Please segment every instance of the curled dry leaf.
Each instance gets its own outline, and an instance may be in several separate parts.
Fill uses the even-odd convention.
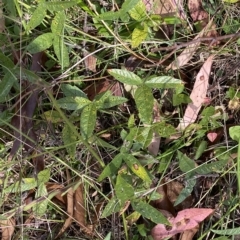
[[[168,237],[171,237],[179,233],[182,233],[189,230],[196,228],[199,224],[201,222],[215,211],[212,209],[196,208],[193,208],[189,209],[181,210],[175,218],[170,218],[167,220],[171,223],[171,228],[167,227],[163,224],[158,224],[152,229],[151,234],[154,240],[161,240]]]
[[[68,216],[63,225],[58,234],[55,238],[55,239],[59,239],[64,232],[65,232],[67,228],[69,228],[72,222],[73,218],[73,189],[71,188],[69,188],[67,195],[67,216]]]
[[[203,104],[204,104],[207,92],[208,86],[208,81],[210,74],[212,64],[214,56],[212,54],[206,61],[203,65],[196,77],[196,80],[192,91],[190,97],[193,103],[189,103],[185,112],[183,118],[180,122],[178,128],[179,130],[183,130],[188,126],[193,123],[194,123]]]
[[[11,219],[4,220],[0,220],[0,225],[2,233],[2,237],[1,240],[9,240],[11,239],[14,232],[15,226],[16,222],[15,224],[15,219],[11,218]]]
[[[155,208],[167,211],[169,214],[170,212],[172,216],[176,216],[176,213],[172,202],[169,200],[167,192],[167,185],[165,183],[164,179],[162,179],[160,184],[155,191],[161,195],[161,198],[156,200],[151,201],[151,203]]]

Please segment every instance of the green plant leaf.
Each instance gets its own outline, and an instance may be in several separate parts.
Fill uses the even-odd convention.
[[[12,60],[8,57],[2,53],[0,51],[0,65],[10,70],[12,67],[13,69],[15,65],[14,64]]]
[[[96,103],[97,104],[97,108],[100,109],[107,109],[118,105],[123,103],[127,101],[127,99],[122,97],[114,96],[113,97],[110,91],[106,91],[100,98]]]
[[[157,209],[153,207],[149,204],[145,202],[141,201],[132,201],[131,204],[134,210],[138,212],[144,217],[148,219],[149,219],[155,223],[160,224],[170,225],[168,221],[161,212],[157,210]]]
[[[11,89],[14,84],[15,83],[17,82],[17,78],[10,72],[6,73],[5,75],[0,82],[0,90],[1,88],[0,95],[0,103],[2,103],[6,101],[6,98],[9,93]]]
[[[113,197],[108,203],[104,209],[102,214],[101,217],[101,218],[105,218],[111,215],[112,214],[120,211],[121,207],[119,200],[115,197]]]
[[[130,16],[134,19],[138,21],[142,21],[147,16],[145,4],[144,5],[143,1],[138,1],[138,2],[134,7],[134,8],[129,11]]]
[[[186,172],[193,170],[195,167],[195,162],[186,156],[186,155],[179,151],[177,151],[179,162],[179,166],[181,170],[181,171]]]
[[[232,139],[238,142],[239,142],[240,138],[240,126],[232,126],[234,127],[230,127],[229,130],[229,134]]]
[[[230,229],[225,229],[219,230],[211,229],[211,231],[217,234],[222,235],[232,235],[230,236],[239,235],[240,233],[240,227],[236,228]]]
[[[117,177],[117,179],[115,187],[116,197],[117,195],[118,200],[120,200],[120,206],[124,206],[124,205],[126,202],[127,201],[134,197],[134,190],[133,186],[128,183],[124,178],[124,174],[119,174]]]
[[[66,147],[66,149],[69,155],[70,155],[73,159],[76,153],[76,146],[77,142],[76,144],[77,137],[74,133],[74,132],[70,127],[68,124],[65,124],[63,129],[62,132],[62,136],[64,144]]]
[[[34,29],[41,24],[46,15],[46,9],[43,3],[40,3],[36,9],[33,13],[31,18],[26,27],[26,31],[28,32]]]
[[[149,176],[148,172],[146,170],[136,158],[130,154],[125,154],[127,153],[123,154],[123,159],[134,174],[135,174],[145,182],[147,183],[151,183],[151,178]]]
[[[143,148],[147,148],[151,142],[153,137],[153,131],[151,127],[138,127],[140,128],[135,128],[136,132],[135,139],[136,142],[141,143]]]
[[[27,47],[27,50],[32,54],[40,52],[45,50],[52,46],[53,42],[53,37],[55,36],[51,33],[46,33],[44,34],[43,34],[34,39]]]
[[[113,159],[103,170],[98,178],[98,181],[101,181],[107,177],[115,175],[119,169],[122,163],[123,157],[121,153],[117,155],[113,158]]]
[[[182,202],[189,196],[190,196],[192,192],[194,187],[196,184],[196,179],[187,179],[186,181],[186,185],[185,187],[180,193],[176,201],[175,200],[174,206],[176,206]]]
[[[154,131],[158,132],[158,134],[162,137],[167,138],[176,133],[176,131],[175,127],[171,125],[166,123],[167,122],[162,122],[158,123],[154,123],[153,127]]]
[[[52,21],[51,26],[51,30],[54,35],[58,35],[60,37],[63,33],[64,26],[65,22],[65,18],[66,18],[64,11],[61,11],[57,13],[56,14],[53,20]]]
[[[87,95],[80,89],[76,86],[72,86],[71,84],[61,84],[61,88],[63,92],[66,97],[81,97],[87,99]]]
[[[121,7],[122,11],[127,12],[129,11],[136,6],[139,2],[140,1],[142,0],[125,0]]]
[[[37,176],[38,182],[39,184],[43,184],[49,181],[50,177],[50,169],[46,169],[41,171],[40,171]]]
[[[55,53],[59,61],[59,62],[63,68],[66,67],[68,67],[70,63],[68,50],[61,37],[55,36],[53,42],[54,53]]]
[[[88,139],[92,134],[96,123],[97,111],[96,105],[93,101],[92,103],[84,107],[83,111],[82,109],[80,124],[80,128],[82,136],[84,139]]]
[[[138,26],[133,30],[132,35],[131,42],[132,48],[135,48],[139,46],[148,36],[148,27],[146,23],[145,24],[144,22],[143,27],[139,25],[140,26]]]
[[[136,103],[139,114],[140,119],[145,123],[150,124],[152,121],[153,106],[154,102],[154,98],[152,92],[150,88],[144,85],[141,86],[137,88],[139,89],[136,90],[134,98]]]
[[[20,181],[22,182],[19,182],[19,181],[15,183],[4,189],[4,192],[7,193],[11,193],[22,192],[30,190],[35,188],[36,186],[37,188],[37,182],[35,178],[25,178]]]
[[[141,85],[143,82],[140,77],[139,77],[135,74],[134,73],[127,70],[119,69],[109,69],[108,72],[111,75],[119,81],[126,84],[131,85]]]
[[[105,12],[101,14],[96,18],[99,20],[107,20],[112,21],[117,19],[121,17],[124,13],[121,9],[120,10],[115,12],[111,11]]]
[[[71,110],[79,110],[83,108],[89,104],[91,103],[91,101],[85,98],[81,97],[66,97],[64,98],[58,99],[57,102],[60,107],[64,109]]]
[[[74,1],[62,1],[48,2],[44,2],[43,4],[45,8],[46,9],[50,11],[62,11],[66,9],[74,6],[77,5],[78,1],[76,0]]]
[[[203,164],[197,167],[194,171],[196,174],[208,174],[214,172],[219,172],[224,171],[222,170],[226,167],[227,161],[228,163],[229,158],[224,158],[220,160],[218,160],[218,161],[206,164]]]
[[[192,101],[189,96],[188,96],[185,94],[173,94],[173,106],[178,106],[184,103],[184,104],[191,103]]]
[[[36,217],[40,217],[44,215],[46,213],[48,204],[48,199],[47,199],[45,200],[44,200],[40,202],[36,202],[36,203],[33,207],[33,212]],[[35,198],[37,198],[47,195],[47,191],[46,187],[44,183],[40,183],[38,187],[36,193]]]
[[[170,76],[161,76],[157,77],[154,77],[144,83],[149,87],[152,88],[164,88],[162,89],[171,88],[176,88],[183,87],[184,85],[183,81],[178,79],[176,79]]]
[[[208,143],[207,145],[207,141],[201,141],[196,151],[194,158],[195,160],[200,158],[205,150],[206,150]]]

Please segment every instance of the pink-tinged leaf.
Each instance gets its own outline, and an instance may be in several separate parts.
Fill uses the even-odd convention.
[[[194,39],[197,42],[193,42],[193,43],[188,45],[178,57],[165,69],[167,70],[171,70],[169,69],[175,70],[180,68],[186,65],[190,60],[193,56],[200,45],[200,41],[196,40],[198,39],[205,36],[208,31],[211,27],[213,23],[213,20],[210,20],[206,26],[202,29]]]
[[[152,229],[151,234],[154,240],[161,240],[167,237],[171,237],[179,233],[183,233],[185,231],[190,230],[197,227],[200,222],[201,222],[215,211],[213,209],[195,208],[190,208],[192,209],[187,209],[180,211],[176,217],[168,219],[171,225],[171,227],[167,226],[167,227],[163,224],[158,224]]]
[[[210,132],[207,134],[207,139],[208,137],[209,141],[214,142],[215,140],[218,136],[219,135],[215,132]]]
[[[196,80],[191,93],[190,97],[193,103],[189,103],[182,119],[179,124],[178,129],[183,130],[189,125],[195,122],[196,118],[197,120],[198,113],[205,102],[208,86],[208,80],[210,75],[211,69],[212,64],[214,56],[212,54],[204,63],[196,77]]]

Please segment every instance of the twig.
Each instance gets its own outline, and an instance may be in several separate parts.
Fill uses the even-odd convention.
[[[178,50],[184,47],[186,47],[192,44],[193,44],[206,41],[211,42],[210,45],[211,46],[215,43],[221,41],[232,38],[235,38],[240,37],[240,32],[238,32],[236,33],[222,36],[214,37],[202,37],[186,42],[176,42],[174,45],[166,47],[161,47],[152,49],[151,52],[163,51],[167,51]]]

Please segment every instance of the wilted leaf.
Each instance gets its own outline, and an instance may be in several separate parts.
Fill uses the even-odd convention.
[[[1,240],[8,240],[12,239],[12,236],[14,232],[15,226],[16,225],[15,220],[14,218],[9,218],[11,219],[4,220],[0,220],[0,226],[2,230],[2,235]]]
[[[158,224],[152,229],[151,234],[154,239],[155,240],[161,240],[165,238],[174,236],[178,233],[183,233],[184,231],[193,229],[199,225],[203,220],[214,212],[214,210],[212,209],[196,208],[190,208],[192,209],[187,209],[180,211],[176,217],[168,219],[171,225],[171,229],[166,229],[165,225],[163,224]]]
[[[66,230],[68,228],[69,228],[72,222],[73,218],[74,207],[73,200],[73,189],[71,188],[69,188],[67,194],[67,218],[64,223],[62,227],[59,232],[55,238],[56,239],[60,237]]]
[[[191,44],[187,46],[181,54],[165,69],[167,70],[171,69],[174,70],[178,69],[186,65],[192,57],[200,45],[200,41],[196,41],[196,42]],[[207,31],[208,33],[208,31],[211,26],[213,22],[213,19],[208,22],[207,26],[204,27],[201,32],[199,32],[197,36],[194,39],[194,40],[200,38],[204,36]]]
[[[192,123],[194,123],[197,118],[199,112],[201,108],[204,103],[206,97],[208,86],[208,80],[210,75],[211,69],[212,64],[214,56],[212,54],[206,61],[201,68],[199,72],[196,77],[196,80],[191,93],[190,97],[193,103],[189,103],[186,110],[185,111],[183,118],[180,122],[178,128],[179,129],[183,130],[184,129]]]

